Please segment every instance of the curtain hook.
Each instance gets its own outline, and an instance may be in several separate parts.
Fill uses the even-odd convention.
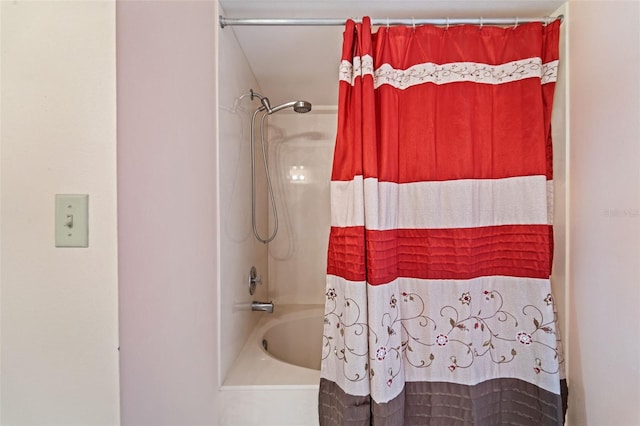
[[[544,25],[547,26],[549,25],[551,21],[551,17],[550,16],[546,16],[545,18]]]
[[[449,17],[446,17],[446,28],[444,29],[448,30],[449,28]]]
[[[515,17],[515,23],[513,28],[516,29],[518,25],[518,17]]]
[[[483,18],[481,15],[480,20],[480,25],[479,29],[482,30],[483,26]]]
[[[412,16],[412,23],[413,31],[415,32],[416,29],[415,18],[416,17]]]
[[[390,25],[389,21],[389,17],[387,17],[386,20],[386,27],[388,30]]]

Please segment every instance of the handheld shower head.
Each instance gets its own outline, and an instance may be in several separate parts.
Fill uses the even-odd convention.
[[[251,167],[252,221],[252,225],[254,236],[261,242],[265,244],[270,242],[276,237],[278,230],[278,214],[275,201],[274,192],[272,187],[267,157],[267,152],[265,148],[265,120],[267,116],[284,109],[291,108],[297,113],[306,113],[311,111],[312,107],[311,103],[304,100],[292,101],[271,107],[268,98],[256,93],[251,89],[249,93],[252,101],[257,97],[261,100],[261,105],[253,113],[251,121],[250,136]],[[256,188],[255,153],[255,139],[254,132],[256,117],[261,112],[263,112],[260,119],[260,140],[262,148],[264,170],[266,175],[268,199],[271,206],[273,218],[273,230],[268,237],[262,238],[257,228],[256,215]]]
[[[310,112],[312,108],[312,104],[306,101],[296,101],[294,105],[293,106],[294,111],[298,113],[305,113]]]
[[[272,114],[279,111],[283,109],[292,108],[295,112],[300,113],[306,113],[312,110],[312,106],[310,102],[304,101],[289,101],[291,102],[284,103],[280,105],[274,107],[269,111],[268,109],[268,114]]]
[[[274,113],[283,109],[289,108],[293,108],[294,111],[298,113],[306,113],[312,110],[312,105],[310,102],[302,100],[296,101],[292,101],[278,105],[274,107],[271,107],[270,102],[268,98],[257,93],[250,89],[250,95],[252,100],[256,98],[260,99],[262,105],[258,110],[266,111],[270,115]]]

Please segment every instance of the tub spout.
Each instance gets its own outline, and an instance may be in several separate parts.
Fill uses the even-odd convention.
[[[273,313],[274,307],[273,302],[265,302],[253,301],[251,305],[251,310],[254,311],[265,311],[271,313]]]

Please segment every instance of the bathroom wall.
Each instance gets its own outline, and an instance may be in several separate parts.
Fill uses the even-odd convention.
[[[269,246],[269,296],[280,304],[324,304],[327,249],[330,226],[330,205],[329,190],[337,123],[337,108],[315,105],[310,113],[300,114],[291,111],[281,112],[270,117],[269,126],[269,142],[270,162],[280,225],[278,235]],[[281,98],[278,102],[289,101]]]
[[[119,423],[116,182],[115,1],[96,2],[4,1],[0,3],[1,85],[1,162],[0,166],[1,196],[0,254],[1,316],[1,379],[0,422],[4,425],[115,425]],[[89,194],[89,248],[54,248],[54,196],[57,192]]]
[[[570,17],[570,102],[571,144],[569,160],[570,216],[570,239],[569,258],[571,285],[570,299],[569,414],[572,425],[640,425],[640,323],[638,314],[640,302],[640,97],[640,4],[636,1],[571,1],[569,5]]]
[[[269,283],[267,257],[267,246],[259,242],[252,233],[251,206],[250,144],[249,140],[251,116],[255,109],[261,105],[257,98],[252,101],[249,96],[241,97],[252,89],[256,92],[261,93],[256,81],[231,28],[218,31],[219,71],[219,136],[218,140],[219,180],[218,184],[220,212],[219,236],[220,254],[219,289],[220,304],[219,319],[220,347],[220,378],[223,382],[230,367],[240,351],[257,320],[267,313],[250,311],[251,300],[266,301]],[[256,215],[258,228],[264,238],[267,234],[267,200],[266,183],[259,142],[256,137],[256,174],[257,178],[256,197]],[[249,272],[251,266],[255,266],[263,281],[252,297],[249,292]],[[273,94],[263,93],[267,97]]]
[[[0,270],[2,336],[0,420],[1,424],[118,424],[115,173],[114,1],[94,2],[2,2],[0,7],[1,79],[1,237]],[[225,226],[224,208],[218,221],[214,188],[217,183],[216,119],[233,121],[228,111],[216,108],[217,89],[229,109],[231,98],[245,92],[252,76],[238,78],[236,87],[223,96],[227,80],[215,85],[217,34],[218,11],[215,2],[122,2],[117,5],[119,160],[120,303],[122,424],[217,424],[217,328],[234,327],[234,317],[222,317],[217,324],[218,298],[216,283],[228,278],[218,264],[217,255],[234,246],[215,242]],[[562,26],[570,31],[569,89],[571,138],[568,160],[570,237],[567,251],[571,288],[569,302],[569,335],[570,422],[574,425],[631,425],[640,423],[640,332],[638,318],[640,270],[640,145],[640,83],[640,5],[634,1],[579,1],[569,1],[570,17]],[[90,193],[90,249],[53,249],[53,194],[61,192]],[[272,294],[295,304],[321,297],[325,284],[315,287],[315,266],[297,270],[281,258],[292,249],[284,239],[274,243],[269,278]],[[278,116],[271,123],[292,135],[303,116]],[[247,70],[225,65],[230,56],[220,56],[220,67],[233,78]],[[233,190],[220,184],[220,199],[235,204]],[[307,206],[306,190],[294,189],[292,199]],[[242,219],[247,206],[229,210],[228,220]],[[306,153],[286,147],[291,159],[306,158]],[[295,233],[318,222],[293,222]],[[248,243],[244,240],[235,243],[240,253]],[[235,159],[247,155],[243,144]],[[245,273],[238,260],[237,277]],[[220,49],[235,43],[221,41]],[[307,249],[292,247],[295,254]],[[277,123],[280,118],[296,123]]]
[[[218,179],[217,126],[217,1],[122,1],[117,3],[117,99],[118,121],[118,230],[119,244],[121,423],[125,425],[218,425],[218,298],[217,287],[219,268],[217,183]]]
[[[570,86],[569,77],[570,55],[569,48],[569,13],[565,4],[551,15],[555,16],[564,15],[566,19],[560,28],[559,50],[560,58],[552,114],[553,164],[554,197],[553,201],[554,213],[554,254],[551,279],[552,289],[558,315],[558,322],[560,326],[560,338],[562,339],[565,357],[567,363],[569,350],[567,344],[570,332],[569,328],[567,303],[569,299],[570,285],[567,271],[568,257],[568,188],[568,162],[567,162],[570,140],[568,117],[569,113],[568,91]]]

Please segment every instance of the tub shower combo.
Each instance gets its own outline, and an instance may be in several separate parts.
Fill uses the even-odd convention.
[[[263,244],[267,244],[275,239],[278,232],[279,222],[268,159],[265,123],[267,117],[277,112],[291,108],[297,113],[301,114],[310,112],[312,108],[311,103],[303,100],[289,101],[272,107],[269,98],[251,90],[245,96],[249,96],[252,101],[257,98],[261,104],[254,112],[251,119],[250,138],[251,170],[251,211],[252,231],[255,238]],[[261,236],[257,226],[256,213],[257,182],[255,150],[256,117],[262,112],[260,121],[259,134],[263,165],[267,184],[268,200],[273,218],[273,227],[271,233],[265,237]],[[274,306],[272,301],[267,302],[253,301],[251,305],[251,311],[263,311],[273,314]],[[253,295],[257,284],[261,284],[261,277],[257,275],[256,269],[252,265],[249,275],[249,293]]]
[[[556,305],[551,286],[553,255],[553,150],[550,131],[554,90],[558,75],[561,16],[509,22],[480,19],[475,26],[435,22],[441,26],[390,26],[389,20],[375,33],[372,20],[365,16],[360,23],[347,19],[340,68],[338,127],[330,186],[330,229],[326,271],[326,306],[293,304],[274,311],[273,302],[252,302],[252,310],[269,312],[253,330],[224,384],[294,391],[286,398],[260,401],[261,393],[248,395],[252,403],[282,404],[282,417],[261,424],[309,424],[338,425],[355,418],[364,424],[497,423],[563,425],[567,392]],[[265,140],[265,118],[289,107],[300,114],[311,111],[310,103],[296,100],[272,107],[268,99],[250,90],[248,97],[261,101],[251,120],[251,167],[252,227],[255,238],[266,245],[278,235],[278,217]],[[272,223],[270,235],[259,234],[256,218],[255,122],[260,113],[260,137],[268,204]],[[290,415],[297,402],[308,410],[303,418]],[[261,279],[253,271],[248,279],[252,290]],[[311,398],[303,400],[302,390],[309,390]],[[293,206],[311,212],[301,203]]]
[[[265,413],[291,413],[290,402],[295,401],[299,413],[293,416],[287,415],[293,423],[277,418],[278,424],[299,424],[301,418],[306,423],[317,417],[316,405],[318,384],[320,379],[321,350],[323,329],[323,312],[322,298],[315,304],[296,303],[289,300],[281,301],[276,308],[273,301],[252,300],[249,308],[245,303],[245,309],[250,309],[250,315],[258,317],[256,325],[250,330],[248,338],[228,371],[222,388],[229,397],[222,423],[227,425],[242,424],[272,424]],[[270,123],[268,118],[279,112],[289,112],[290,119],[311,111],[312,103],[302,100],[291,101],[272,106],[269,98],[251,90],[237,99],[260,101],[256,109],[245,111],[246,117],[250,115],[249,138],[251,185],[251,230],[249,238],[270,249],[269,243],[287,238],[286,228],[279,225],[289,217],[282,213],[282,206],[287,207],[284,200],[280,201],[278,189],[287,179],[274,166],[276,153],[270,152],[269,146],[286,145],[286,141],[267,133],[275,128],[275,118]],[[250,297],[254,298],[260,286],[268,284],[256,267],[252,266],[243,285]],[[253,411],[229,408],[241,400],[249,400],[254,405],[266,409]],[[260,221],[265,211],[269,211],[268,230],[262,230]],[[304,149],[309,149],[306,138],[293,135]],[[315,120],[310,114],[307,119],[311,122]],[[323,287],[324,283],[318,282],[318,287]],[[242,156],[241,163],[245,162],[246,157]],[[327,180],[321,184],[328,187]],[[239,197],[246,196],[240,192]],[[308,185],[305,189],[309,194]]]
[[[250,130],[251,208],[251,219],[253,236],[261,243],[268,244],[277,237],[279,226],[279,220],[269,164],[267,145],[267,130],[265,125],[267,117],[280,111],[290,109],[301,114],[310,112],[313,104],[304,100],[295,100],[272,106],[268,97],[262,95],[250,89],[248,93],[241,97],[249,97],[252,101],[256,99],[261,103],[252,114]],[[316,370],[320,368],[320,346],[322,331],[322,309],[314,309],[312,304],[312,309],[287,309],[273,318],[266,318],[255,331],[251,339],[252,344],[243,353],[256,355],[256,351],[263,351],[280,361],[296,366]],[[258,229],[256,209],[257,198],[256,145],[256,138],[260,141],[261,160],[264,168],[268,200],[272,216],[272,230],[267,236],[263,236]],[[262,284],[262,278],[257,272],[256,268],[252,266],[249,273],[249,294],[254,295],[257,285]],[[252,301],[250,310],[270,313],[274,313],[274,302]],[[260,115],[260,123],[256,132],[256,120]],[[311,329],[316,333],[308,333]]]

